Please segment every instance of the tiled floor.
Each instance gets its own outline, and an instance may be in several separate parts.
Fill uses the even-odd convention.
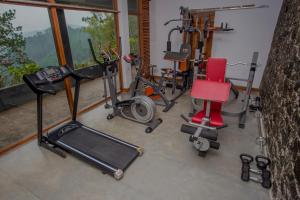
[[[143,147],[145,151],[144,155],[140,157],[128,168],[123,179],[118,181],[108,175],[104,175],[97,169],[71,156],[64,159],[36,145],[35,140],[5,155],[0,158],[0,200],[28,199],[33,200],[41,199],[45,200],[78,199],[88,200],[92,199],[115,200],[147,200],[193,200],[197,199],[210,200],[248,200],[269,199],[268,190],[263,189],[259,184],[241,182],[240,177],[241,163],[238,155],[244,152],[254,155],[258,155],[258,146],[254,143],[258,133],[256,120],[252,113],[248,117],[246,129],[238,129],[237,118],[224,117],[230,127],[219,130],[219,140],[221,147],[219,151],[211,150],[205,158],[199,157],[196,151],[188,141],[188,135],[181,133],[180,128],[183,121],[178,115],[190,112],[190,98],[185,94],[168,113],[162,113],[160,106],[158,115],[163,119],[163,123],[151,134],[144,134],[145,126],[117,117],[110,121],[106,121],[106,115],[110,112],[102,107],[97,108],[80,116],[79,120],[89,126]],[[235,110],[238,106],[231,106]]]

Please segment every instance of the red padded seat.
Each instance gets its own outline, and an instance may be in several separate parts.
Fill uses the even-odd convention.
[[[226,101],[228,98],[230,90],[230,83],[224,83],[225,81],[226,66],[227,60],[223,58],[209,58],[207,63],[206,70],[206,81],[202,80],[197,80],[194,82],[191,95],[195,98],[203,99],[204,103],[203,110],[195,114],[192,118],[192,122],[197,123],[201,123],[204,117],[205,117],[207,100],[211,101],[210,112],[210,119],[209,126],[219,127],[224,125],[223,119],[221,115],[222,102]],[[217,88],[218,85],[221,88]]]
[[[223,119],[220,112],[216,111],[211,111],[210,114],[210,119],[209,126],[218,127],[223,126],[224,124]],[[192,118],[192,122],[201,124],[203,118],[205,117],[205,112],[207,111],[203,110],[195,114]]]

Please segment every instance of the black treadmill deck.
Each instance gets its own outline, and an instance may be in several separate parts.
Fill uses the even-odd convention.
[[[89,157],[83,156],[84,158],[89,160],[98,165],[97,161],[107,164],[109,169],[109,166],[113,167],[117,169],[125,170],[139,155],[139,153],[136,148],[132,148],[121,143],[124,141],[118,139],[120,142],[110,139],[114,137],[108,135],[90,128],[82,125],[77,122],[75,128],[64,133],[60,132],[66,127],[74,124],[70,123],[58,129],[51,133],[48,137],[51,142],[63,149],[69,151],[78,155],[82,158],[82,153],[87,155]],[[99,166],[103,168],[103,164]],[[135,145],[131,145],[135,147]]]

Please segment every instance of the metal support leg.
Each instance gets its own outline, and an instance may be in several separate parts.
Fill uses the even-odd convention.
[[[172,83],[173,81],[172,86],[172,96],[175,92],[176,88],[176,61],[174,61],[173,72],[173,78]]]

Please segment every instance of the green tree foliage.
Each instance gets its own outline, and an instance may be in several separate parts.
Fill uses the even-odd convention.
[[[39,70],[40,68],[37,64],[33,63],[25,63],[27,64],[23,64],[17,67],[13,66],[9,66],[8,69],[9,73],[13,75],[12,78],[11,83],[9,84],[14,85],[22,83],[22,79],[23,75],[28,74],[34,73],[35,72]]]
[[[130,49],[131,53],[138,54],[139,52],[139,34],[138,17],[135,15],[129,15],[128,19],[129,21],[129,35]]]
[[[25,41],[22,32],[22,27],[20,26],[15,27],[11,21],[15,19],[15,15],[16,11],[14,10],[9,10],[2,13],[0,13],[0,65],[3,66],[7,66],[15,63],[20,64],[20,63],[24,63],[26,59],[26,57],[24,53]]]
[[[16,10],[8,10],[0,14],[0,88],[22,83],[22,78],[24,74],[32,73],[38,70],[39,66],[32,61],[28,59],[27,55],[25,53],[25,47],[26,43],[23,35],[21,26],[14,26],[12,21],[15,19]]]
[[[112,14],[102,13],[92,13],[92,17],[88,17],[81,19],[89,25],[83,29],[85,31],[90,34],[91,38],[95,44],[99,47],[99,44],[103,49],[114,48],[117,46],[116,43],[116,39],[115,26],[114,17]],[[133,53],[138,54],[139,50],[139,37],[138,39],[139,33],[138,24],[138,20],[137,16],[131,15],[130,15],[128,19],[129,19],[129,38],[131,53]],[[98,49],[97,47],[96,52]]]
[[[114,17],[112,14],[104,13],[92,13],[92,17],[86,17],[81,19],[89,25],[83,29],[85,31],[90,34],[91,38],[97,45],[101,45],[101,48],[114,48],[117,46],[116,43],[116,39],[115,26]]]

